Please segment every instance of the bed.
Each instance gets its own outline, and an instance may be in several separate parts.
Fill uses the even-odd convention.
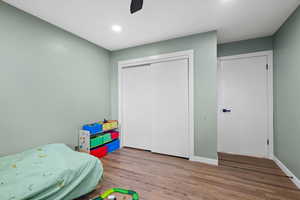
[[[101,178],[103,173],[103,168],[100,160],[87,154],[75,152],[63,144],[50,144],[13,155],[0,158],[0,200],[40,200],[44,199],[51,200],[71,200],[88,193],[95,189]]]

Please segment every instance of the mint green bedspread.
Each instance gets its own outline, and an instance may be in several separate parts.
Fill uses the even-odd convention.
[[[96,158],[87,154],[75,152],[63,144],[50,144],[33,149],[17,154],[0,158],[0,200],[40,200],[44,199],[51,200],[71,200],[81,196],[95,189],[95,188],[103,174],[103,168],[101,162]]]

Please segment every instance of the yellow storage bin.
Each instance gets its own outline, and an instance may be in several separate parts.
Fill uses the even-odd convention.
[[[105,131],[118,128],[118,121],[116,120],[109,120],[107,123],[103,123],[103,130]]]

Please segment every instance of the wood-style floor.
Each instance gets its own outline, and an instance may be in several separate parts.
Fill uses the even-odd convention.
[[[104,177],[95,191],[84,197],[77,200],[87,200],[100,194],[107,189],[115,187],[119,187],[134,190],[140,194],[140,200],[300,200],[300,192],[290,180],[277,166],[273,161],[265,159],[261,159],[239,156],[234,156],[226,154],[219,154],[219,167],[189,161],[184,159],[173,157],[155,154],[149,152],[126,148],[120,150],[107,156],[102,160],[104,167]]]

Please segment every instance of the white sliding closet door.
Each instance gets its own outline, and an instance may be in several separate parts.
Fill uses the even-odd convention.
[[[177,60],[152,64],[150,68],[152,80],[152,102],[153,106],[152,115],[152,152],[153,152],[182,157],[188,157],[189,137],[188,129],[189,117],[188,108],[189,98],[188,87],[189,89],[188,80],[188,62],[187,58],[182,60]]]
[[[152,86],[151,74],[149,70],[149,64],[144,66],[131,67],[122,69],[122,85],[123,117],[123,127],[124,139],[123,144],[128,147],[137,148],[147,150],[151,150],[151,137],[152,133],[151,128],[152,113],[150,105],[152,105],[152,98],[149,92]]]
[[[151,150],[152,152],[182,157],[189,157],[189,133],[188,129],[189,119],[188,105],[189,101],[189,96],[188,59],[182,59],[141,66],[131,67],[122,69],[122,119],[124,146],[147,150]]]

